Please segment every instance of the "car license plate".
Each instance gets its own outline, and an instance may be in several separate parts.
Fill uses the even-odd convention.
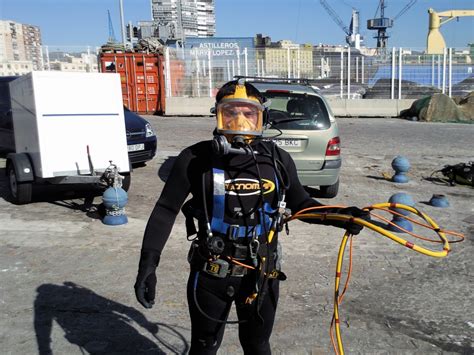
[[[275,139],[275,143],[279,146],[282,147],[301,147],[301,140],[297,139]]]
[[[143,143],[141,144],[128,145],[128,152],[132,152],[139,151],[146,149],[145,148]]]

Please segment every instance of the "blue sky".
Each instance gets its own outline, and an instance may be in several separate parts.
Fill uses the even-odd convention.
[[[227,37],[253,37],[257,32],[271,37],[273,41],[288,39],[300,43],[313,43],[345,44],[344,33],[329,16],[320,4],[319,0],[216,0],[216,36]],[[42,34],[43,44],[51,46],[81,45],[99,46],[107,41],[108,35],[107,9],[111,14],[116,38],[120,40],[119,0],[0,0],[0,18],[40,26]],[[474,0],[419,0],[407,12],[396,21],[394,26],[390,31],[389,46],[415,47],[420,48],[425,46],[428,23],[427,9],[432,6],[437,12],[455,9],[474,9]],[[373,47],[377,44],[372,37],[376,33],[366,29],[366,20],[375,16],[379,0],[327,0],[345,24],[349,24],[352,6],[360,11],[361,23],[361,31],[365,38],[366,45]],[[474,17],[462,17],[458,21],[454,20],[444,25],[441,30],[448,46],[457,47],[466,47],[467,43],[474,42]],[[123,0],[125,21],[135,23],[139,20],[151,20],[150,0]],[[410,0],[386,0],[387,7],[385,15],[393,18]]]

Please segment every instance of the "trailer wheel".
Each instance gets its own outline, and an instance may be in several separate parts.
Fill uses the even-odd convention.
[[[7,173],[9,180],[9,186],[12,199],[15,204],[26,204],[31,202],[32,196],[32,182],[18,182],[14,166],[13,164],[9,164]]]
[[[127,174],[122,174],[124,178],[122,181],[122,189],[128,192],[129,189],[131,184],[131,174],[129,173]]]

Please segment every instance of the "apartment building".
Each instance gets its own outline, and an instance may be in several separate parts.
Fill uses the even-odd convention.
[[[215,11],[214,0],[151,0],[153,20],[158,23],[160,27],[171,28],[170,33],[176,37],[171,39],[179,39],[189,37],[213,37],[215,34]]]
[[[11,75],[19,75],[29,71],[42,69],[41,42],[41,33],[39,27],[27,24],[23,24],[8,20],[0,20],[0,59],[1,69],[7,68],[11,71]]]
[[[196,1],[197,15],[198,37],[213,37],[215,34],[215,11],[214,0],[206,0],[202,1]]]
[[[81,53],[72,54],[66,53],[51,53],[52,60],[46,61],[45,66],[46,70],[62,71],[75,72],[97,72],[100,70],[98,68],[97,55],[93,54]]]

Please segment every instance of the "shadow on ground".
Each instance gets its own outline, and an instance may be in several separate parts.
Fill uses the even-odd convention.
[[[39,202],[47,202],[74,210],[78,210],[86,213],[90,218],[99,219],[105,215],[105,211],[102,204],[93,204],[94,198],[102,195],[105,188],[98,185],[88,184],[65,184],[63,185],[33,185],[32,203]],[[13,200],[10,193],[9,184],[5,168],[0,168],[0,198],[13,204]]]
[[[67,341],[79,347],[82,353],[96,354],[101,353],[113,354],[122,353],[133,354],[137,353],[170,354],[187,354],[189,346],[184,336],[174,327],[164,324],[151,322],[141,313],[134,308],[124,305],[101,296],[89,289],[71,282],[64,282],[64,285],[44,284],[38,287],[34,307],[34,325],[38,347],[40,355],[52,354],[52,349],[56,347],[52,342],[52,327],[59,325]]]
[[[448,335],[443,330],[449,329],[449,325],[438,324],[435,322],[431,322],[420,319],[411,319],[407,317],[403,318],[387,317],[385,315],[375,314],[374,320],[379,323],[384,319],[383,325],[387,326],[389,324],[392,332],[404,334],[408,337],[432,344],[435,347],[447,352],[454,352],[460,354],[474,354],[474,349],[471,345],[470,339],[466,337],[459,337],[459,341],[455,341]]]
[[[166,182],[170,174],[172,168],[177,157],[168,157],[162,164],[159,169],[158,171],[158,175],[160,179],[164,182]]]
[[[383,176],[382,176],[366,175],[367,178],[377,180],[387,180],[387,178]],[[390,181],[389,179],[388,181]]]

